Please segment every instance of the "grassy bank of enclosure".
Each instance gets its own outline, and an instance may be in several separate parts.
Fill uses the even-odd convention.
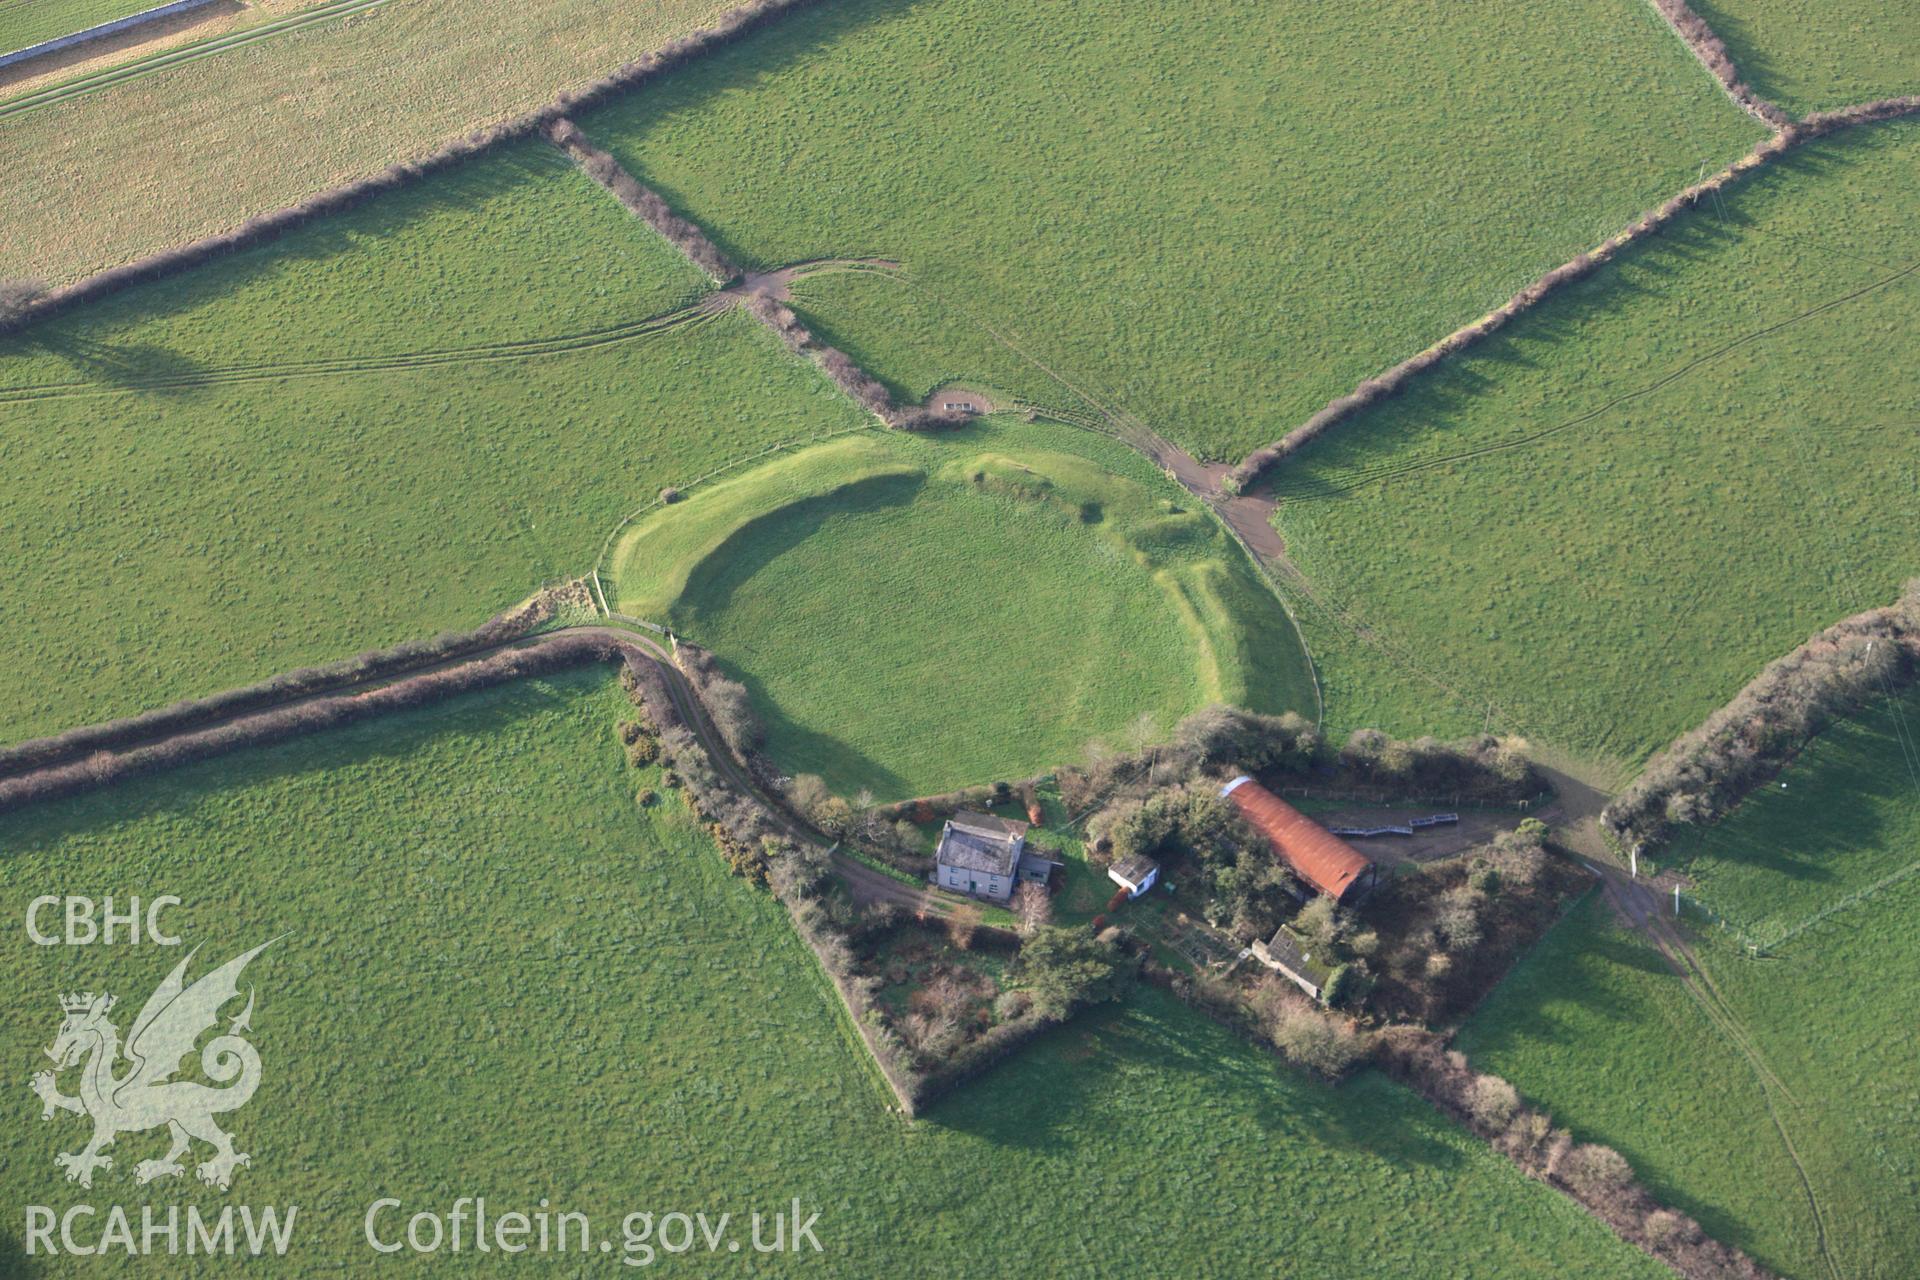
[[[1526,6],[1169,4],[1001,3],[984,0],[851,0],[775,26],[579,123],[744,263],[775,264],[822,256],[872,255],[901,260],[925,292],[988,320],[1050,368],[1202,454],[1236,457],[1275,437],[1332,395],[1459,324],[1749,145],[1760,129],[1730,105],[1653,12],[1638,0],[1563,0]],[[944,310],[898,311],[884,283],[816,284],[806,296],[835,301],[834,340],[917,399],[942,375],[973,376],[1058,403],[1069,394],[972,325],[948,323]]]
[[[1920,561],[1920,539],[1911,520],[1920,474],[1912,410],[1920,383],[1903,338],[1920,318],[1920,241],[1911,218],[1920,127],[1895,123],[1824,141],[1788,157],[1388,401],[1350,420],[1279,468],[1280,525],[1292,556],[1345,621],[1308,607],[1309,635],[1338,720],[1404,732],[1506,729],[1592,757],[1638,760],[1706,717],[1769,660],[1836,619],[1885,601]]]
[[[1564,1199],[1529,1181],[1408,1093],[1370,1075],[1336,1091],[1279,1071],[1270,1059],[1157,991],[1050,1035],[907,1127],[889,1111],[836,1000],[773,900],[735,878],[675,804],[640,810],[613,730],[627,703],[604,672],[518,686],[0,819],[9,912],[41,893],[172,892],[185,900],[164,921],[200,950],[194,972],[284,932],[245,974],[258,996],[251,1032],[265,1065],[260,1093],[227,1121],[252,1161],[224,1196],[192,1180],[135,1188],[128,1173],[164,1145],[161,1135],[123,1135],[90,1194],[66,1184],[52,1157],[82,1141],[78,1117],[42,1124],[22,1079],[12,1111],[19,1134],[0,1173],[8,1203],[298,1204],[294,1244],[275,1274],[330,1275],[368,1267],[361,1220],[377,1196],[445,1214],[459,1195],[485,1195],[491,1213],[550,1205],[584,1212],[617,1244],[620,1217],[636,1210],[747,1214],[800,1200],[820,1212],[818,1273],[871,1276],[908,1258],[949,1276],[1001,1275],[1016,1244],[1025,1268],[1059,1271],[1098,1255],[1115,1275],[1254,1274],[1277,1258],[1319,1276],[1523,1277],[1558,1272],[1652,1278],[1657,1269]],[[181,953],[146,947],[35,948],[16,927],[0,949],[7,1058],[27,1064],[54,1035],[64,990],[113,991],[121,1030]],[[380,1260],[387,1266],[525,1269],[531,1257],[465,1253]],[[35,1259],[34,1276],[95,1275],[98,1259]],[[232,1260],[180,1257],[170,1275],[226,1274]],[[1152,1186],[1153,1214],[1114,1211]]]
[[[609,5],[582,0],[530,5],[410,1],[307,27],[118,84],[68,103],[0,120],[0,151],[8,156],[8,183],[0,209],[0,277],[27,274],[63,281],[215,232],[349,178],[358,177],[540,104],[714,19],[729,6],[721,0],[667,0]]]
[[[636,325],[695,296],[699,274],[549,145],[529,142],[466,164],[264,245],[65,313],[0,342],[0,551],[12,567],[0,586],[0,613],[10,619],[0,651],[0,739],[13,740],[154,705],[444,628],[469,627],[551,578],[583,572],[610,527],[645,496],[775,442],[858,425],[862,418],[819,376],[745,315],[730,314],[649,335]]]
[[[666,622],[717,653],[744,678],[770,725],[769,752],[789,771],[818,773],[845,795],[867,787],[884,800],[1034,773],[1078,757],[1088,739],[1137,733],[1143,717],[1159,733],[1185,712],[1212,701],[1315,714],[1311,675],[1281,606],[1212,518],[1128,448],[1107,439],[997,418],[939,436],[857,435],[774,460],[655,511],[623,534],[612,557],[611,589],[621,611]]]
[[[1694,6],[1725,41],[1747,80],[1763,95],[1796,113],[1832,109],[1862,101],[1920,92],[1920,4],[1912,0],[1841,0],[1812,6],[1788,0],[1694,0]]]
[[[1920,1073],[1906,994],[1920,981],[1920,947],[1910,923],[1920,906],[1920,878],[1905,878],[1920,855],[1920,790],[1911,729],[1920,725],[1920,698],[1910,693],[1828,731],[1772,787],[1757,793],[1720,826],[1685,838],[1670,852],[1699,900],[1734,922],[1734,930],[1701,923],[1697,949],[1723,999],[1762,1059],[1793,1096],[1772,1099],[1809,1179],[1841,1275],[1899,1275],[1920,1251],[1920,1234],[1907,1210],[1920,1188],[1920,1108],[1911,1086]],[[1816,1251],[1814,1218],[1752,1067],[1690,997],[1654,950],[1617,928],[1597,896],[1518,969],[1465,1031],[1460,1042],[1480,1068],[1504,1075],[1574,1128],[1618,1147],[1665,1197],[1696,1215],[1708,1229],[1795,1277],[1828,1274]],[[1762,960],[1745,953],[1748,938],[1771,946]]]

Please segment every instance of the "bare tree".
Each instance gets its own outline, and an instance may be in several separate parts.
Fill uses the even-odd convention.
[[[1037,883],[1027,882],[1018,887],[1012,898],[1011,907],[1021,934],[1026,937],[1052,921],[1052,899],[1045,886]]]

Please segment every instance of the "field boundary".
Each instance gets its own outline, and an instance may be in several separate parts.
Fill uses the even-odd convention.
[[[1631,847],[1643,852],[1660,847],[1676,825],[1705,825],[1721,818],[1793,759],[1802,747],[1837,718],[1883,694],[1889,698],[1920,676],[1920,579],[1913,580],[1893,604],[1843,618],[1772,662],[1694,729],[1683,734],[1652,760],[1601,815],[1601,831],[1617,852]]]
[[[1133,449],[1205,504],[1210,514],[1240,548],[1283,610],[1306,665],[1315,698],[1315,726],[1324,726],[1326,710],[1324,690],[1313,653],[1292,602],[1279,583],[1279,574],[1293,571],[1275,534],[1274,545],[1263,552],[1253,544],[1243,523],[1256,525],[1255,534],[1271,530],[1268,507],[1257,498],[1223,493],[1209,481],[1206,466],[1119,407],[1110,394],[1102,391],[1105,400],[1094,396],[1021,347],[980,316],[948,298],[925,287],[904,271],[872,273],[926,296],[937,305],[954,312],[1092,410],[1088,413],[1046,405],[1016,396],[1001,397],[1014,411],[1113,439]],[[978,381],[957,373],[947,380]]]
[[[1791,117],[1782,108],[1759,95],[1741,76],[1729,48],[1708,23],[1684,0],[1649,0],[1650,4],[1737,106],[1750,115],[1776,129],[1791,124]]]
[[[501,613],[470,632],[441,634],[425,640],[414,640],[327,664],[288,671],[251,684],[121,718],[74,727],[55,735],[29,740],[0,749],[0,782],[105,752],[123,750],[191,730],[203,729],[248,715],[278,709],[324,695],[363,689],[488,654],[531,637],[557,614],[560,592],[542,591],[517,608]]]
[[[1829,112],[1816,113],[1784,126],[1712,176],[1691,185],[1596,246],[1555,267],[1513,295],[1505,303],[1404,360],[1358,383],[1353,390],[1335,398],[1277,441],[1250,452],[1221,483],[1242,493],[1261,481],[1274,466],[1350,416],[1398,392],[1414,378],[1487,337],[1568,284],[1587,277],[1632,246],[1658,233],[1706,198],[1727,189],[1748,174],[1801,146],[1845,129],[1920,113],[1920,95],[1877,100]]]
[[[354,660],[295,672],[204,699],[101,725],[83,726],[24,746],[44,750],[56,744],[68,748],[0,779],[0,813],[55,800],[248,749],[264,747],[505,684],[599,662],[618,662],[635,675],[647,670],[725,788],[762,813],[774,828],[799,844],[823,851],[831,868],[855,889],[874,874],[836,846],[830,846],[766,794],[734,757],[706,713],[697,691],[666,649],[647,635],[617,626],[574,625],[543,634],[516,632],[460,656],[401,674],[347,676],[326,686],[327,691],[263,704],[254,701],[303,677],[351,672]],[[802,925],[797,904],[776,893],[792,925],[836,991],[877,1072],[908,1119],[958,1081],[913,1082],[896,1076],[872,1026],[858,1016],[856,997],[823,954],[821,941]],[[924,890],[922,907],[944,915],[943,906]],[[412,642],[387,653],[411,653],[434,642]],[[80,759],[72,758],[81,741],[96,747]],[[209,709],[243,707],[233,714],[213,715]]]
[[[548,105],[450,141],[435,150],[396,163],[379,172],[317,192],[303,201],[248,219],[239,226],[97,272],[49,292],[21,312],[10,329],[32,324],[58,311],[270,239],[320,216],[349,208],[363,200],[482,153],[507,140],[527,137],[567,115],[618,93],[629,91],[714,49],[728,45],[786,13],[812,5],[819,0],[753,0],[726,12],[715,26],[701,28],[621,66],[606,77],[555,97]],[[44,103],[40,94],[0,104],[0,118]],[[140,61],[113,71],[122,73],[159,68]],[[195,52],[197,45],[177,52],[156,55],[156,59],[176,58]],[[342,0],[342,5],[362,7],[387,0]],[[238,34],[257,39],[270,30],[262,27]],[[287,19],[315,20],[313,10]],[[75,91],[70,85],[48,90],[49,94]],[[343,6],[327,8],[324,17],[337,16]]]
[[[545,131],[548,140],[565,154],[591,180],[614,196],[627,210],[647,223],[660,237],[675,247],[716,286],[724,285],[743,274],[696,224],[676,214],[662,197],[636,180],[611,154],[593,144],[570,118],[563,116],[547,124]]]
[[[54,37],[10,52],[0,53],[0,69],[9,66],[147,24],[162,18],[204,6],[214,0],[170,0],[167,3],[60,36]]]

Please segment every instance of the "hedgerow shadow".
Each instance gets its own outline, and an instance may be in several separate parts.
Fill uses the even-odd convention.
[[[926,0],[852,0],[830,6],[816,6],[767,25],[663,78],[574,117],[584,133],[608,149],[635,178],[659,194],[677,212],[694,220],[727,257],[747,270],[768,269],[785,264],[765,262],[728,235],[727,229],[704,217],[687,192],[649,173],[643,159],[655,123],[676,115],[696,114],[733,92],[777,79],[783,70],[829,50],[852,33],[905,15]],[[820,245],[809,256],[874,256],[886,252],[886,246]]]
[[[117,786],[48,801],[0,818],[0,848],[14,849],[128,824],[162,813],[189,816],[221,795],[287,777],[321,789],[339,785],[332,771],[413,754],[447,732],[496,732],[516,722],[570,702],[583,684],[606,680],[604,671],[594,670],[519,680],[497,689],[460,694],[442,703],[396,711],[370,720],[172,768],[161,765],[152,774],[165,776],[165,786]]]
[[[350,208],[326,213],[236,252],[213,254],[154,279],[127,286],[105,304],[93,304],[37,322],[12,339],[0,338],[0,358],[16,343],[24,351],[85,342],[87,334],[122,330],[175,317],[219,302],[235,291],[270,278],[300,271],[304,265],[364,250],[435,210],[471,211],[521,187],[566,180],[573,172],[571,161],[542,140],[529,140],[504,144],[436,172],[431,182],[414,180],[374,192]]]

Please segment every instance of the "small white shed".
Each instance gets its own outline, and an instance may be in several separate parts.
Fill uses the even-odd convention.
[[[1130,899],[1136,899],[1151,889],[1156,882],[1160,868],[1157,862],[1144,856],[1134,856],[1111,865],[1108,870],[1109,878],[1126,890]]]

